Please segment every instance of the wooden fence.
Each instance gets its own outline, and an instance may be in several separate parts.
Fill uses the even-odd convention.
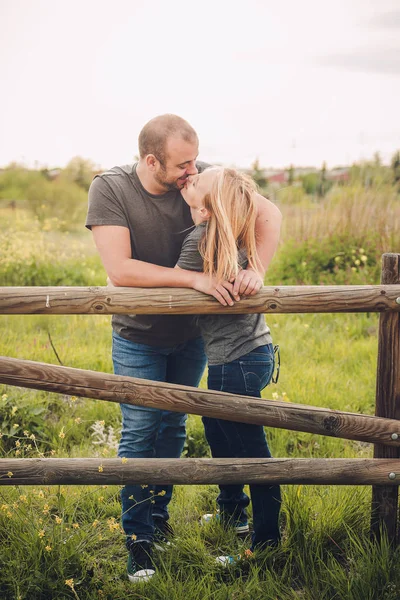
[[[67,287],[0,287],[0,314],[136,314],[275,313],[321,313],[380,312],[375,416],[351,413],[304,405],[231,395],[225,393],[16,359],[0,357],[0,383],[63,393],[121,403],[128,403],[313,433],[369,442],[374,444],[374,459],[184,459],[129,459],[123,462],[119,459],[0,459],[0,485],[77,484],[175,483],[184,484],[247,482],[251,483],[372,485],[371,530],[378,538],[384,527],[392,543],[397,541],[398,488],[400,480],[399,446],[400,442],[400,254],[384,254],[382,261],[381,285],[355,286],[293,286],[265,287],[255,297],[244,300],[229,308],[220,306],[214,299],[194,291],[168,288],[148,289],[97,287],[89,288]]]

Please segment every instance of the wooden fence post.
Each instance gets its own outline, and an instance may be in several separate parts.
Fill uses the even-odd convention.
[[[376,395],[376,415],[394,419],[400,419],[400,320],[398,312],[380,314],[379,327],[377,372]],[[385,529],[391,543],[395,545],[398,540],[398,486],[373,486],[372,495],[371,533],[378,539]],[[400,254],[389,253],[382,256],[382,267],[381,284],[398,284],[400,280]],[[380,444],[374,444],[374,458],[399,458],[398,448],[384,446]],[[400,298],[396,301],[400,302]]]

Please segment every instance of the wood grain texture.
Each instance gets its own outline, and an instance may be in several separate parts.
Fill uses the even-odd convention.
[[[393,419],[400,419],[400,322],[399,313],[386,313],[380,315],[378,341],[377,377],[376,386],[376,415]],[[387,486],[372,489],[372,497],[371,531],[376,537],[380,538],[382,527],[385,528],[392,543],[396,543],[398,536],[398,489]],[[385,254],[382,258],[382,283],[396,286],[400,281],[400,254]],[[391,459],[400,457],[398,448],[389,448],[378,443],[374,449],[374,457]]]
[[[389,485],[396,489],[400,482],[400,462],[393,459],[238,459],[127,459],[125,463],[119,458],[111,459],[89,458],[48,458],[42,459],[38,458],[24,459],[0,459],[0,485],[64,485],[143,484],[212,484],[251,483],[349,485]],[[389,479],[389,473],[395,473],[395,479]]]
[[[366,286],[287,286],[262,288],[256,296],[236,302],[233,307],[223,307],[214,298],[193,290],[177,288],[57,287],[0,287],[0,314],[171,314],[284,313],[335,313],[400,311],[400,305],[395,302],[400,296],[400,285],[368,285]]]
[[[134,378],[5,357],[0,357],[0,383],[121,403],[131,404],[211,417],[301,431],[341,438],[400,446],[400,422],[367,415],[338,411],[306,405],[247,397],[210,390],[206,390],[180,385]],[[398,440],[392,440],[392,434],[397,434]]]

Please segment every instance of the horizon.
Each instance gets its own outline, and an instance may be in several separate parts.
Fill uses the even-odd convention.
[[[325,161],[329,169],[371,159],[377,151],[386,165],[400,146],[400,124],[397,117],[400,100],[400,8],[397,0],[355,0],[350,5],[344,0],[322,3],[317,0],[305,0],[301,5],[290,0],[280,2],[251,0],[244,7],[239,0],[204,1],[200,10],[179,0],[167,4],[158,0],[147,6],[138,0],[115,0],[112,12],[106,0],[78,0],[32,3],[28,0],[0,0],[3,33],[0,43],[0,66],[4,91],[0,97],[0,165],[12,162],[63,168],[74,155],[84,157],[103,168],[130,163],[137,152],[137,137],[144,124],[155,115],[171,112],[186,118],[199,134],[201,160],[249,169],[257,158],[263,168],[283,169],[306,164],[319,169]]]

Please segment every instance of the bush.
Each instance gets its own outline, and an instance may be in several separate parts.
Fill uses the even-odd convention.
[[[267,274],[267,284],[274,285],[287,285],[368,284],[380,283],[380,265],[377,259],[378,252],[370,240],[368,244],[368,250],[355,240],[338,237],[333,237],[320,241],[311,239],[301,242],[289,241],[280,249]]]
[[[0,397],[0,421],[1,425],[0,444],[0,448],[4,453],[8,453],[12,450],[17,450],[18,454],[25,455],[31,450],[34,445],[36,449],[44,451],[49,449],[49,430],[46,424],[45,419],[47,411],[47,406],[34,404],[28,399],[25,403],[21,403],[19,399],[17,401],[17,388],[13,388],[11,393],[3,393]]]

